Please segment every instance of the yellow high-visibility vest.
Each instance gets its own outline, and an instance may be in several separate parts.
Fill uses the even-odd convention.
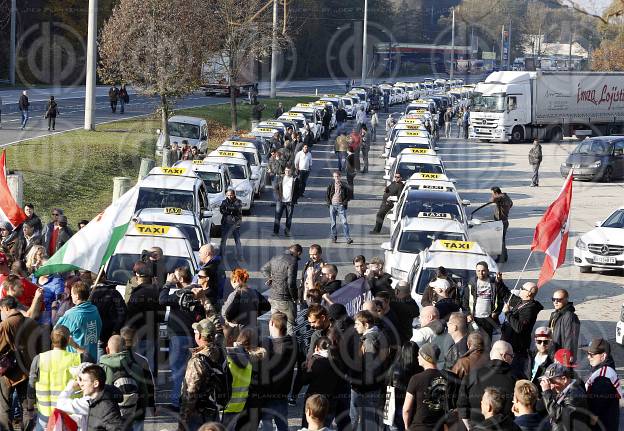
[[[73,378],[70,372],[70,368],[80,365],[81,358],[79,353],[71,352],[64,350],[50,350],[39,355],[39,364],[38,379],[35,385],[38,412],[45,416],[50,416],[53,410],[56,406],[59,394],[64,390],[69,381]]]
[[[223,413],[239,413],[244,409],[248,396],[248,392],[251,380],[252,366],[249,362],[245,367],[238,367],[228,355],[227,360],[228,366],[233,378],[232,381],[232,396]]]

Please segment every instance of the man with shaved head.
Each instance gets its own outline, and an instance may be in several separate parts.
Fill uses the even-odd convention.
[[[434,306],[428,306],[421,309],[420,318],[421,328],[414,330],[411,341],[416,343],[419,347],[427,343],[431,343],[437,346],[441,352],[447,352],[453,344],[453,340],[447,331],[446,324],[439,319],[439,314],[438,309]],[[444,369],[444,355],[440,355],[437,365],[439,369]]]
[[[202,265],[202,269],[206,271],[205,275],[208,277],[208,289],[207,296],[214,307],[218,310],[220,310],[222,301],[225,282],[226,279],[221,256],[219,253],[217,245],[212,243],[208,243],[200,247],[199,252],[199,260]],[[198,283],[198,276],[196,275],[193,281],[194,283]]]
[[[522,378],[510,367],[514,357],[513,347],[507,342],[500,340],[493,344],[490,353],[490,361],[480,368],[473,370],[463,379],[457,404],[459,416],[469,430],[475,424],[483,422],[484,418],[480,412],[481,408],[481,400],[487,387],[493,387],[506,394],[502,414],[510,416],[512,405],[514,388],[516,381]]]
[[[124,340],[120,335],[114,335],[109,338],[106,349],[107,354],[101,357],[99,365],[104,369],[106,376],[106,385],[116,385],[121,391],[123,395],[123,400],[119,405],[122,417],[127,423],[141,423],[145,415],[140,406],[144,405],[138,401],[148,399],[149,396],[147,383],[144,378],[144,372],[140,364],[135,361],[130,351],[124,349],[125,345]]]
[[[510,343],[513,347],[514,355],[512,366],[517,372],[529,376],[530,356],[529,352],[531,345],[533,330],[538,314],[543,308],[542,304],[534,299],[538,291],[537,283],[531,282],[526,282],[522,286],[517,295],[512,295],[511,299],[503,306],[504,319],[501,330],[502,334],[501,339]]]

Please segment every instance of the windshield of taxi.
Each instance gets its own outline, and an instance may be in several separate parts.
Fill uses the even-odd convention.
[[[460,289],[467,284],[470,279],[475,276],[474,270],[454,269],[445,267],[447,271],[450,280],[452,280],[456,287]],[[416,288],[416,293],[422,295],[431,281],[435,280],[436,276],[437,268],[424,268],[420,274]]]
[[[245,165],[231,164],[227,164],[232,179],[247,179],[246,170],[244,166]]]
[[[207,193],[219,193],[222,191],[222,187],[221,174],[218,172],[208,172],[194,171],[203,181],[207,191]]]
[[[586,140],[581,143],[574,149],[573,154],[598,155],[611,155],[613,146],[608,142],[603,141],[599,140]]]
[[[132,254],[120,253],[112,256],[106,270],[106,277],[108,281],[111,281],[118,285],[125,285],[134,274],[132,270],[133,266],[136,262],[141,260],[141,254]],[[182,257],[168,256],[165,255],[160,259],[165,268],[165,273],[173,273],[176,267],[187,267],[193,269],[193,267],[190,260]],[[146,245],[146,249],[150,248]]]
[[[401,174],[402,178],[410,178],[413,174],[418,173],[428,173],[443,174],[444,172],[441,165],[425,163],[411,162],[402,162],[398,164],[397,171]]]
[[[180,208],[185,210],[194,211],[194,195],[193,191],[187,190],[164,189],[154,188],[146,188],[144,187],[139,189],[139,193],[136,210],[147,208],[162,208],[171,207]]]
[[[447,201],[431,201],[415,200],[413,201],[407,201],[403,207],[401,218],[406,217],[417,217],[419,213],[424,212],[446,213],[451,215],[452,218],[462,223],[463,219],[459,204],[454,203]]]
[[[404,143],[395,143],[394,145],[390,156],[393,157],[397,157],[400,152],[405,149],[412,148],[424,149],[428,149],[430,148],[428,144],[424,143],[402,142]]]
[[[450,240],[465,241],[466,239],[464,234],[460,233],[444,232],[426,231],[403,231],[398,243],[397,249],[399,252],[410,253],[417,253],[431,246],[434,240]]]
[[[177,137],[193,139],[199,139],[200,130],[199,126],[191,124],[174,122],[169,122],[169,135]]]

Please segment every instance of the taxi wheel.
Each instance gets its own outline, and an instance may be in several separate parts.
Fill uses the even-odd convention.
[[[592,267],[590,266],[580,266],[579,269],[580,273],[591,273],[592,271]]]

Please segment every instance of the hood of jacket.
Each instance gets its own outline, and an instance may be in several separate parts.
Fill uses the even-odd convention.
[[[613,370],[617,370],[616,369],[613,357],[609,354],[606,359],[606,360],[594,367],[592,367],[592,371],[595,371],[605,366],[613,368]]]
[[[89,405],[92,407],[99,403],[103,401],[112,401],[116,403],[119,403],[123,401],[123,394],[119,389],[112,385],[105,385],[103,391],[94,398],[89,401]]]
[[[446,323],[439,319],[431,322],[427,325],[426,326],[432,329],[435,335],[439,335],[443,334],[446,330]]]
[[[98,311],[97,307],[89,301],[86,301],[82,303],[73,307],[73,309],[72,313],[78,313],[86,315],[94,313],[97,313]]]
[[[250,360],[250,356],[245,350],[245,349],[239,346],[235,346],[227,349],[227,354],[230,359],[234,362],[234,364],[240,368],[245,368],[249,364]]]

